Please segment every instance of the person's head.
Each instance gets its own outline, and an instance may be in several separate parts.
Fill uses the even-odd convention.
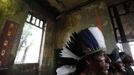
[[[98,74],[105,75],[103,74],[108,74],[109,65],[110,61],[109,57],[105,54],[106,47],[105,46],[104,38],[102,32],[96,27],[93,27],[83,30],[80,32],[78,34],[79,38],[78,36],[79,43],[76,43],[80,46],[78,46],[80,50],[81,49],[83,54],[85,54],[80,58],[82,59],[84,58],[86,62],[89,69],[90,70],[93,72],[97,73]]]
[[[107,75],[108,74],[109,64],[111,61],[107,55],[106,55],[104,51],[100,51],[98,52],[97,52],[86,57],[86,62],[88,63],[90,70],[97,73],[97,75],[99,74],[100,75]]]
[[[115,70],[117,70],[119,72],[125,72],[126,70],[125,71],[125,66],[122,61],[119,55],[119,53],[118,49],[115,48],[111,54],[110,53],[110,57],[112,61],[112,66],[114,66]]]
[[[131,65],[129,64],[133,63],[133,58],[124,52],[120,52],[119,54],[121,59],[122,59],[122,62],[126,65]]]
[[[75,69],[79,70],[79,72],[84,70],[87,69],[88,69],[93,72],[100,75],[107,75],[108,73],[108,71],[110,60],[106,54],[105,55],[106,48],[104,38],[102,32],[97,28],[99,27],[92,27],[84,29],[77,33],[73,33],[71,37],[70,38],[70,39],[65,46],[62,52],[61,53],[61,57],[67,57],[75,59],[78,61],[77,68]],[[83,63],[85,66],[87,67],[83,67]],[[77,75],[79,75],[78,73]]]

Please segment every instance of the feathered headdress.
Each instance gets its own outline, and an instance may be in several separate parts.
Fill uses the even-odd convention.
[[[122,61],[120,57],[119,52],[118,50],[120,49],[116,48],[114,49],[113,49],[112,53],[110,55],[111,60],[115,63],[123,62]]]
[[[89,27],[91,28],[84,29],[77,33],[75,31],[72,35],[71,37],[70,35],[70,39],[66,44],[64,48],[63,46],[63,51],[62,49],[59,57],[61,61],[62,58],[62,60],[65,59],[63,60],[67,59],[66,61],[62,61],[60,62],[64,65],[62,65],[58,68],[56,69],[57,75],[67,75],[75,71],[76,70],[76,66],[75,66],[77,62],[81,61],[80,60],[88,55],[98,52],[102,50],[106,50],[106,48],[104,38],[102,32],[97,28],[99,27]],[[70,65],[70,60],[74,61],[74,64],[73,61]]]
[[[123,59],[128,56],[125,52],[121,52],[119,53],[121,60],[125,60]]]

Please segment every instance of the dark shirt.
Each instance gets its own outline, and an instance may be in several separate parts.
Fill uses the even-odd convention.
[[[125,65],[126,73],[126,75],[134,75],[134,72],[132,68],[130,67],[132,66]]]

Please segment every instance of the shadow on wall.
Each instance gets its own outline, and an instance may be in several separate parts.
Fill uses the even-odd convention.
[[[29,64],[15,64],[12,66],[13,67],[6,70],[1,71],[0,74],[1,75],[38,75],[38,63],[33,63]]]
[[[32,63],[30,64],[18,64],[14,65],[14,70],[15,72],[13,73],[16,73],[12,75],[38,75],[38,63]]]

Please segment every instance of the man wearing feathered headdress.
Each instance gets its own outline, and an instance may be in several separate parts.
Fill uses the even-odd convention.
[[[133,58],[124,52],[120,52],[119,54],[121,59],[122,59],[123,64],[124,62],[126,73],[126,75],[134,75],[134,71],[131,66],[133,62]]]
[[[97,28],[99,27],[92,27],[84,29],[77,33],[73,33],[71,37],[70,35],[70,39],[65,46],[61,51],[59,55],[59,61],[61,62],[57,63],[61,65],[56,69],[56,71],[57,75],[108,75],[109,64],[110,60],[106,55],[105,52],[106,48],[104,38],[102,32]]]
[[[118,48],[114,48],[112,52],[109,56],[112,61],[112,64],[111,62],[109,72],[113,73],[113,75],[126,75],[126,72],[125,67],[120,57],[119,53],[119,49]]]

